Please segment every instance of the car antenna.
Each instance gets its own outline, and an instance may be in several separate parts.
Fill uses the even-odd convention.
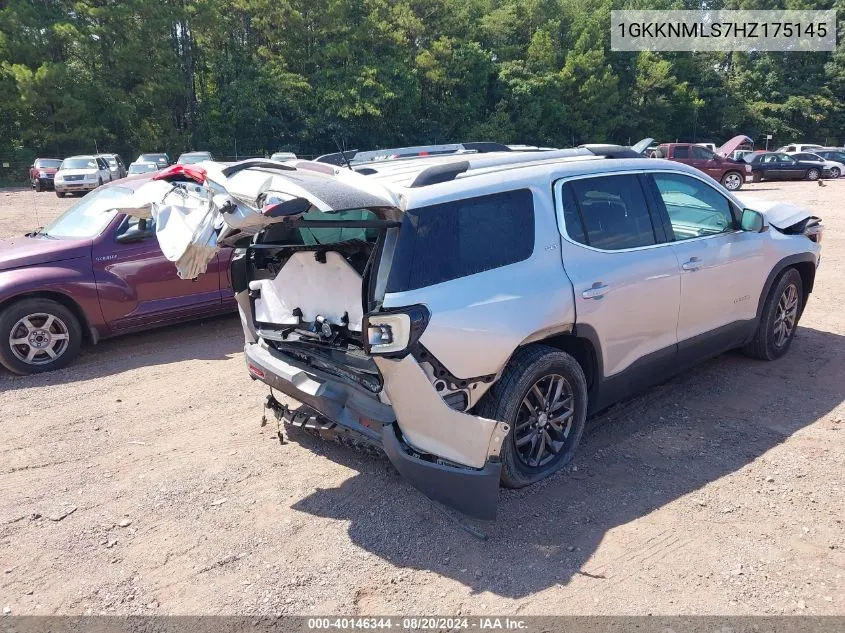
[[[351,165],[349,160],[346,156],[344,150],[342,149],[337,137],[333,137],[333,140],[349,170],[354,171]]]

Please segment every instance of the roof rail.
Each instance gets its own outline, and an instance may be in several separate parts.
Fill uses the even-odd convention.
[[[368,162],[376,162],[394,159],[444,155],[452,154],[469,153],[509,152],[514,151],[508,146],[500,143],[490,142],[469,142],[448,144],[415,146],[399,148],[389,148],[367,151],[351,150],[323,155],[316,158],[315,162],[322,162],[344,167],[347,161],[351,164],[358,164]]]
[[[465,173],[469,176],[476,170],[527,166],[533,163],[544,163],[562,160],[593,160],[603,158],[619,159],[628,158],[646,158],[629,147],[614,145],[583,145],[578,147],[551,151],[525,152],[515,151],[508,155],[488,156],[473,155],[462,161],[437,164],[420,171],[408,187],[415,188],[451,181]]]
[[[471,164],[467,161],[461,161],[459,162],[448,163],[431,166],[420,172],[409,186],[411,189],[453,180],[461,173],[466,172],[469,168]]]
[[[644,158],[642,154],[637,152],[630,147],[610,144],[585,144],[577,147],[586,149],[597,156],[603,156],[607,158],[612,158],[616,159],[623,158]]]

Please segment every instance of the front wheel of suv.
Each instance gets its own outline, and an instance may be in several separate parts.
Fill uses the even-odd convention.
[[[801,276],[795,268],[789,268],[774,285],[764,305],[754,338],[742,349],[746,355],[763,360],[774,360],[784,355],[788,350],[794,338],[798,321],[802,312],[803,298],[803,284]]]
[[[584,429],[587,407],[587,385],[583,369],[572,356],[554,348],[542,345],[531,345],[518,350],[499,380],[484,397],[478,412],[482,416],[507,422],[511,428],[501,450],[502,482],[506,487],[517,488],[528,485],[549,476],[571,460],[580,441]]]

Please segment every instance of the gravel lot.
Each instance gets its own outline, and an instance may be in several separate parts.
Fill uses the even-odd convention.
[[[107,341],[87,350],[71,368],[39,377],[0,376],[0,600],[14,614],[336,614],[845,614],[845,402],[845,178],[820,188],[814,182],[748,185],[760,197],[795,201],[813,209],[826,221],[822,267],[791,352],[777,363],[761,363],[730,353],[620,405],[593,421],[570,471],[522,491],[502,491],[498,522],[476,525],[490,536],[485,542],[467,533],[401,480],[386,459],[295,432],[281,444],[274,421],[261,427],[264,387],[249,380],[243,366],[240,326],[232,316]],[[0,192],[0,236],[19,234],[47,222],[74,201],[22,190]]]

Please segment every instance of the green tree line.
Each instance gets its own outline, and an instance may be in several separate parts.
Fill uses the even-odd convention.
[[[629,142],[644,137],[721,142],[741,132],[759,140],[771,133],[775,144],[802,140],[840,144],[845,141],[845,46],[832,53],[627,53],[610,51],[610,10],[622,8],[838,8],[845,17],[845,0],[672,1],[618,0],[0,0],[0,156],[25,161],[36,155],[61,156],[84,151],[115,151],[130,159],[142,151],[209,150],[220,156],[288,150],[307,155],[335,150],[335,143],[361,149],[463,140],[486,140],[559,146],[590,142]]]

